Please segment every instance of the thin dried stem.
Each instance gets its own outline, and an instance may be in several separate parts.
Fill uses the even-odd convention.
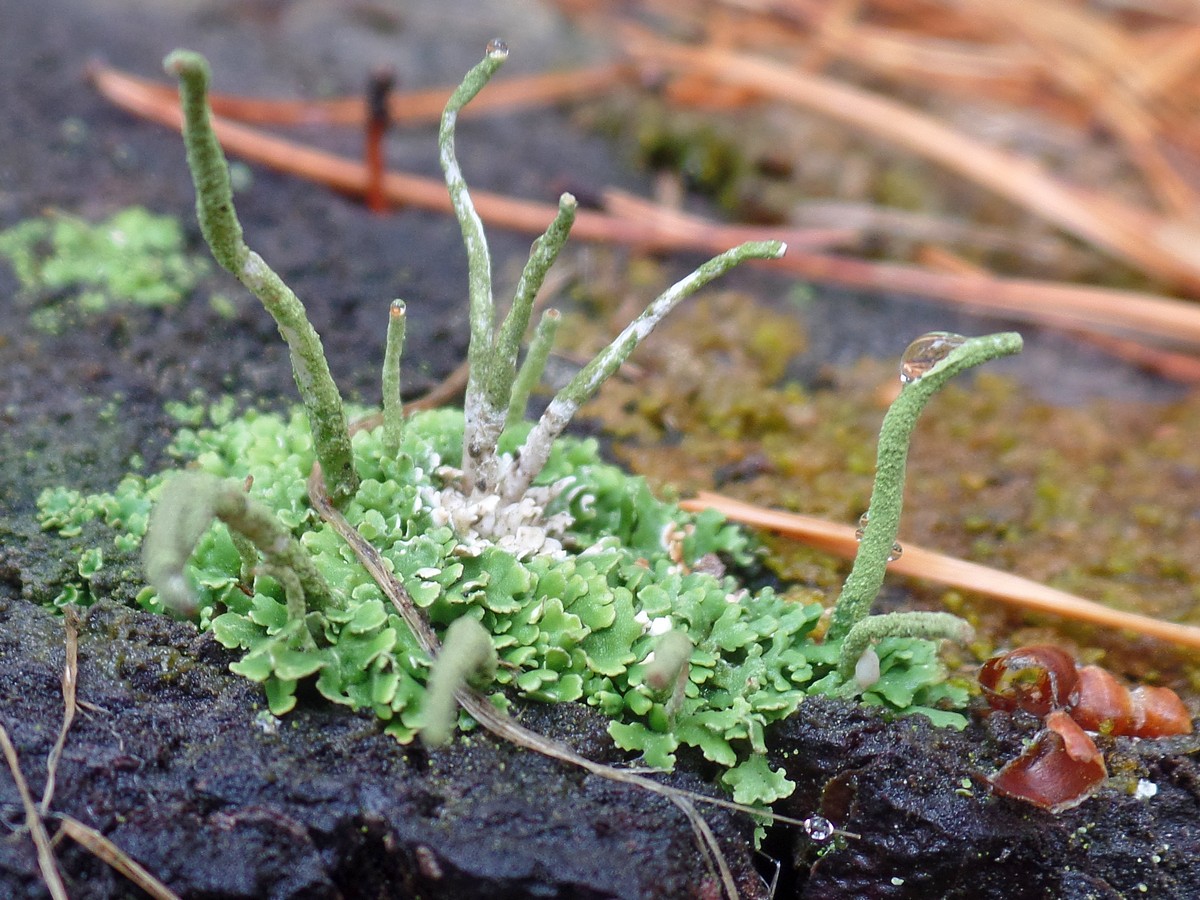
[[[179,896],[100,832],[69,816],[59,816],[60,833],[65,835],[106,863],[155,900],[180,900]]]
[[[65,655],[64,666],[61,679],[64,709],[63,719],[57,739],[48,756],[46,767],[47,777],[40,805],[40,812],[43,817],[48,814],[55,790],[58,765],[72,724],[77,710],[78,654],[78,638],[79,616],[76,607],[70,606],[64,610]]]
[[[42,820],[20,768],[19,759],[6,729],[0,724],[0,744],[24,807],[26,825],[29,829],[35,847],[40,872],[48,890],[54,900],[68,900],[68,896]]]

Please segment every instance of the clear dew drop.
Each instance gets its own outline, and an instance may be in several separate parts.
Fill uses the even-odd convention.
[[[900,558],[903,552],[903,548],[899,542],[894,542],[887,558],[888,563],[894,561]]]
[[[818,816],[814,816],[803,820],[802,827],[810,838],[815,841],[822,842],[827,840],[832,837],[836,830],[832,822],[823,817]]]
[[[907,385],[919,379],[951,352],[967,340],[964,336],[948,332],[929,332],[914,340],[903,353],[900,366],[900,383]]]
[[[856,541],[861,542],[865,534],[866,527],[869,523],[869,511],[863,513],[859,518],[855,532],[855,537]]]
[[[488,56],[504,58],[508,55],[509,49],[506,41],[498,38],[493,38],[487,43],[485,52]]]

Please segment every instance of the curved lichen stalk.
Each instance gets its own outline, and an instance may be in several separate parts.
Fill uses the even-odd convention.
[[[786,245],[781,241],[745,242],[709,260],[660,295],[603,350],[594,358],[564,387],[555,396],[528,436],[499,490],[502,500],[513,501],[527,490],[546,463],[553,445],[579,409],[624,362],[662,319],[684,299],[741,263],[751,259],[776,259],[786,253]]]
[[[164,59],[164,68],[179,79],[183,116],[183,132],[189,166],[196,192],[197,213],[204,236],[217,262],[238,278],[261,302],[274,319],[289,348],[294,377],[309,418],[316,456],[321,464],[332,500],[340,506],[353,496],[358,486],[347,421],[342,400],[328,366],[319,335],[308,320],[303,303],[259,255],[246,245],[233,202],[227,162],[211,125],[207,91],[210,76],[208,64],[200,54],[178,49]]]
[[[1023,344],[1019,334],[1009,332],[956,340],[943,358],[907,381],[885,416],[879,438],[876,475],[860,545],[850,573],[836,602],[826,640],[844,640],[840,669],[843,677],[853,671],[855,662],[871,641],[889,635],[921,636],[922,621],[927,625],[928,637],[962,637],[966,632],[943,615],[938,618],[919,618],[920,614],[905,614],[909,618],[892,620],[889,616],[868,617],[873,602],[881,587],[888,562],[893,556],[902,508],[906,464],[911,437],[918,417],[931,397],[954,375],[989,360],[1019,352]]]

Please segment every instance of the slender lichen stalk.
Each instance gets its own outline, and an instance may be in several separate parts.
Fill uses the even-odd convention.
[[[481,220],[474,206],[456,156],[454,138],[458,112],[478,94],[507,58],[507,46],[498,41],[491,41],[482,61],[470,70],[447,103],[442,115],[438,139],[440,161],[453,208],[461,230],[468,261],[469,316],[470,330],[468,353],[469,374],[464,403],[465,427],[462,468],[468,485],[477,485],[483,493],[495,485],[489,468],[494,468],[494,453],[489,451],[486,432],[491,422],[488,393],[486,387],[493,351],[495,319],[490,253]]]
[[[457,707],[456,694],[465,688],[473,678],[490,679],[498,665],[498,657],[490,634],[476,619],[463,615],[451,623],[446,631],[441,648],[433,664],[422,711],[423,721],[420,738],[426,747],[440,747],[448,741],[454,729]]]
[[[526,357],[516,375],[513,385],[505,425],[509,427],[524,420],[529,398],[535,386],[540,380],[544,372],[557,331],[561,315],[557,309],[548,309],[542,316],[527,349]]]
[[[194,613],[195,603],[191,585],[186,581],[185,567],[201,537],[215,518],[251,543],[264,560],[263,574],[272,574],[284,587],[291,620],[302,620],[308,610],[321,611],[338,603],[338,599],[316,566],[311,555],[279,521],[269,508],[251,499],[241,485],[206,474],[189,472],[175,475],[165,483],[150,519],[143,545],[143,563],[147,578],[167,607],[185,614]]]
[[[828,641],[845,638],[857,624],[866,618],[882,584],[887,564],[893,553],[901,515],[907,456],[912,433],[919,415],[930,398],[954,375],[987,361],[1019,352],[1022,346],[1021,335],[1009,332],[966,339],[920,377],[905,385],[885,416],[879,438],[876,476],[870,500],[866,525],[851,572],[836,603],[827,636]]]
[[[389,309],[389,318],[386,335],[385,354],[382,375],[382,395],[385,451],[393,457],[398,454],[403,434],[403,408],[401,384],[401,363],[406,333],[406,304],[398,299],[393,301]]]
[[[553,399],[527,438],[515,462],[506,475],[499,492],[503,500],[512,501],[520,497],[529,487],[545,465],[553,444],[579,409],[624,362],[662,319],[681,301],[742,262],[752,259],[773,259],[782,257],[787,247],[780,241],[746,242],[711,259],[659,296],[604,349],[581,370]]]
[[[358,488],[358,476],[354,468],[349,431],[342,399],[329,370],[320,339],[308,319],[303,304],[272,269],[246,245],[233,202],[227,162],[211,125],[207,93],[210,72],[206,60],[197,53],[177,49],[164,59],[164,68],[179,79],[184,120],[183,133],[189,166],[197,193],[197,211],[202,231],[214,257],[265,305],[289,347],[294,377],[309,418],[316,457],[320,463],[331,499],[340,506],[350,499]]]
[[[898,612],[866,617],[855,624],[843,640],[839,655],[839,676],[846,681],[850,693],[854,693],[859,686],[854,685],[852,678],[857,662],[865,651],[875,642],[889,637],[920,638],[931,640],[948,639],[960,644],[969,642],[974,637],[974,628],[964,620],[950,613],[936,612]]]
[[[536,297],[550,268],[567,240],[576,213],[576,199],[565,192],[560,198],[557,215],[545,232],[533,243],[529,257],[517,286],[512,305],[498,333],[486,383],[487,401],[492,415],[508,409],[512,401],[517,373],[517,360],[521,342],[526,332]]]

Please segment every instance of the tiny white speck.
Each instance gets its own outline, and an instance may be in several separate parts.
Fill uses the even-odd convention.
[[[652,636],[659,636],[666,633],[672,629],[672,623],[670,618],[665,616],[653,619],[649,624],[648,633]]]
[[[1145,779],[1140,779],[1135,789],[1134,794],[1135,798],[1140,799],[1148,799],[1156,795],[1158,791],[1158,787],[1156,783]]]

